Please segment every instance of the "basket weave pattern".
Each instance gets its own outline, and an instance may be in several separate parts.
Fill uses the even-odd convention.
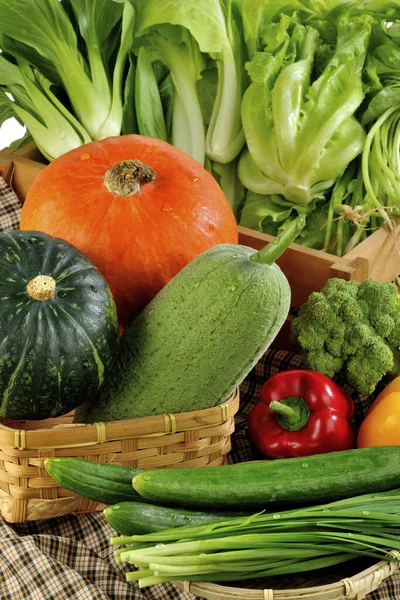
[[[400,569],[400,564],[396,562],[381,561],[351,577],[344,578],[334,583],[293,589],[251,589],[231,587],[209,583],[184,581],[175,583],[183,590],[209,600],[363,600],[370,593],[378,588],[384,580]]]
[[[234,417],[239,407],[239,391],[237,390],[227,401],[215,407],[203,410],[103,423],[87,424],[73,424],[73,413],[58,418],[44,421],[0,421],[0,514],[6,520],[14,523],[55,517],[70,513],[90,512],[103,509],[104,505],[77,496],[59,486],[47,473],[44,467],[44,458],[49,457],[78,457],[100,462],[106,462],[148,469],[172,467],[190,467],[215,466],[223,464],[231,447],[230,437],[234,430]]]

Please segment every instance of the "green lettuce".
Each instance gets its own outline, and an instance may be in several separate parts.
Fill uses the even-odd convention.
[[[332,186],[337,178],[346,167],[362,150],[365,139],[364,129],[354,116],[364,97],[362,74],[371,28],[369,18],[342,20],[338,27],[337,45],[333,56],[319,77],[313,81],[314,58],[319,41],[319,32],[312,27],[293,23],[290,18],[282,17],[278,26],[273,24],[265,52],[255,54],[248,67],[252,82],[244,95],[242,105],[242,118],[248,150],[253,161],[252,171],[260,170],[255,185],[252,185],[252,174],[247,171],[246,164],[240,167],[242,183],[251,190],[260,192],[259,183],[262,178],[266,189],[268,184],[273,191],[264,193],[280,193],[288,200],[296,204],[306,204]],[[244,153],[241,160],[251,163]]]

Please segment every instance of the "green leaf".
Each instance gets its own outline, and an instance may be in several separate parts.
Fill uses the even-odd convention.
[[[231,207],[237,221],[239,223],[242,208],[246,192],[239,179],[237,165],[238,159],[224,164],[212,161],[211,166],[211,171],[215,179],[216,179],[225,195]]]
[[[258,231],[271,234],[276,235],[279,224],[287,219],[291,214],[293,210],[291,207],[285,207],[276,203],[273,195],[263,195],[248,191],[246,197],[244,205],[241,212],[241,217],[239,225]],[[274,226],[270,227],[272,223]]]
[[[15,59],[27,62],[34,66],[49,79],[55,83],[61,84],[61,81],[59,75],[52,62],[45,58],[36,50],[32,47],[25,44],[15,39],[11,38],[7,35],[2,35],[0,46],[2,50],[3,56],[15,62]]]
[[[171,76],[169,73],[160,84],[159,87],[160,96],[163,108],[164,118],[167,134],[167,140],[170,141],[172,137],[172,120],[173,116],[174,96],[174,87]]]
[[[228,0],[224,0],[225,16],[225,26],[228,43],[224,45],[220,53],[210,53],[216,60],[218,75],[217,92],[206,136],[206,153],[209,158],[221,163],[229,163],[237,157],[245,144],[245,140],[241,120],[241,104],[243,93],[248,84],[248,78],[244,68],[247,57],[247,51],[245,45],[241,16],[235,4]]]
[[[123,5],[114,3],[109,0],[68,0],[74,12],[81,36],[85,40],[92,81],[97,92],[102,95],[106,102],[111,103],[111,95],[109,75],[109,71],[104,59],[104,48],[113,28],[122,17]]]
[[[217,94],[218,84],[218,71],[215,62],[211,58],[207,63],[207,68],[202,71],[202,77],[196,83],[197,92],[204,122],[206,126],[210,123],[211,117]]]
[[[197,43],[187,30],[181,27],[165,24],[153,29],[140,39],[140,45],[144,46],[151,61],[160,60],[168,67],[174,87],[172,128],[171,137],[172,144],[179,148],[204,165],[205,145],[204,125],[196,87],[197,82],[205,65],[204,60]]]
[[[221,52],[224,46],[229,45],[223,9],[219,0],[201,0],[201,2],[193,2],[193,0],[136,0],[135,4],[137,12],[137,23],[136,32],[138,36],[148,33],[148,29],[156,25],[167,24],[178,25],[188,30],[198,43],[201,52],[216,53]]]
[[[34,48],[43,56],[53,63],[59,58],[54,53],[56,49],[62,50],[64,44],[72,49],[77,49],[77,38],[69,20],[59,0],[42,0],[38,3],[31,0],[0,0],[0,33],[5,34],[16,40]]]
[[[20,65],[19,73],[22,81],[22,85],[9,88],[13,90],[12,107],[18,117],[26,126],[43,155],[50,160],[86,142],[91,141],[89,136],[80,123],[65,107],[51,91],[52,84],[39,72],[35,73],[28,64],[24,63]],[[19,86],[23,90],[23,94],[19,94]]]
[[[135,103],[139,133],[148,136],[167,141],[167,136],[161,100],[158,85],[149,55],[145,47],[141,47],[138,53],[135,89]]]
[[[136,58],[132,51],[130,52],[128,57],[129,65],[125,79],[124,88],[123,110],[122,125],[122,134],[130,134],[138,132],[135,104],[135,90],[136,68]]]
[[[0,127],[7,120],[15,116],[15,113],[12,107],[12,103],[9,99],[0,87]]]
[[[121,131],[124,112],[124,96],[123,87],[125,66],[132,49],[135,18],[135,12],[132,6],[128,1],[123,4],[122,22],[119,45],[114,68],[112,75],[112,87],[111,104],[108,115],[101,129],[101,137],[108,137],[114,135],[119,135]]]
[[[284,190],[284,183],[280,183],[277,179],[278,178],[272,179],[266,176],[261,170],[255,161],[247,146],[241,153],[238,164],[238,175],[243,186],[254,192],[262,195],[283,194]],[[271,143],[271,149],[275,148]],[[278,162],[278,157],[275,158]]]

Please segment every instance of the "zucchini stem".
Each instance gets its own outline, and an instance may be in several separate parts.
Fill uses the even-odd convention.
[[[271,265],[282,255],[292,242],[294,242],[306,224],[306,218],[304,215],[300,215],[294,219],[286,229],[267,245],[258,252],[250,256],[250,258],[255,261],[264,264]]]

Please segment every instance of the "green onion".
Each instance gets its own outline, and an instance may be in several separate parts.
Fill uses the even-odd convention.
[[[191,525],[150,534],[113,537],[110,543],[129,546],[117,550],[115,554],[118,561],[135,565],[139,570],[127,574],[128,581],[137,581],[140,587],[177,580],[206,581],[234,581],[320,569],[362,557],[395,561],[400,560],[400,490],[364,495],[326,504],[268,514],[263,512],[243,517],[236,517],[203,525]]]

